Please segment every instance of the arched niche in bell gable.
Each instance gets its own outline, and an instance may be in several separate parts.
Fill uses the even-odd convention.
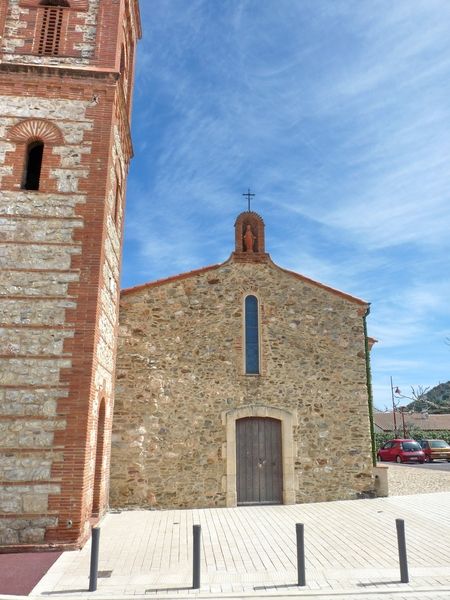
[[[265,253],[264,222],[260,215],[252,211],[248,211],[240,214],[237,218],[235,224],[235,251],[238,253],[244,253],[248,255]]]

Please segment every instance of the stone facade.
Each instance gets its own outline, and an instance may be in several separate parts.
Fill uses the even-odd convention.
[[[88,537],[91,522],[107,510],[110,480],[112,505],[171,507],[235,505],[243,495],[237,480],[242,460],[236,449],[242,440],[237,429],[243,422],[275,424],[280,434],[281,503],[355,497],[372,491],[364,322],[367,303],[277,267],[264,249],[264,224],[256,213],[242,213],[236,223],[236,250],[225,263],[123,292],[119,360],[116,365],[120,263],[126,178],[131,157],[130,118],[135,46],[140,34],[138,0],[3,0],[0,6],[0,546],[9,550],[50,546],[79,547]],[[258,305],[258,373],[248,374],[244,357],[248,342],[244,334],[245,301],[250,294]],[[114,429],[112,433],[115,372],[117,399]],[[42,153],[40,159],[31,158],[36,143]],[[111,441],[113,448],[111,481],[109,477]],[[57,26],[47,27],[50,13]]]
[[[129,129],[130,102],[135,46],[140,34],[138,5],[136,0],[70,0],[59,7],[34,0],[8,0],[0,3],[0,366],[0,544],[19,547],[48,545],[80,546],[89,534],[90,518],[103,513],[108,503],[109,461],[118,304],[118,292],[126,175],[132,152]],[[24,183],[29,146],[36,142],[44,145],[38,189],[32,189]],[[41,51],[47,11],[57,11],[61,29],[52,33],[52,51]]]
[[[150,506],[168,508],[234,506],[238,500],[236,486],[236,423],[239,419],[268,417],[280,421],[282,429],[283,503],[347,499],[373,492],[364,319],[369,306],[364,302],[276,266],[259,242],[263,236],[262,220],[253,213],[243,213],[237,223],[236,250],[226,263],[123,291],[121,299],[115,410],[112,447],[111,506]],[[258,299],[260,368],[258,375],[246,374],[244,363],[244,300],[249,293]],[[248,222],[256,235],[255,251],[246,252],[241,237]]]

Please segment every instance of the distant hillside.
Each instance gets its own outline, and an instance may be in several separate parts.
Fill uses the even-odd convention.
[[[408,410],[411,410],[415,412],[421,412],[426,409],[431,414],[437,414],[450,413],[450,381],[445,383],[441,383],[434,387],[425,394],[425,397],[428,401],[433,403],[433,405],[419,401],[414,401],[407,405]]]

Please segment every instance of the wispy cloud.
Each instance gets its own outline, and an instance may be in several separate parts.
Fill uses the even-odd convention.
[[[450,330],[447,306],[450,291],[442,274],[449,271],[450,175],[450,38],[448,31],[450,4],[447,0],[390,0],[327,2],[281,0],[225,2],[202,0],[141,2],[144,36],[139,48],[133,125],[136,156],[130,176],[123,281],[127,285],[222,261],[233,248],[233,218],[246,207],[241,194],[249,185],[257,194],[254,207],[266,220],[268,249],[278,263],[371,301],[370,333],[381,340],[374,353],[374,380],[396,369],[406,378],[441,379],[449,361],[439,342],[442,332]]]

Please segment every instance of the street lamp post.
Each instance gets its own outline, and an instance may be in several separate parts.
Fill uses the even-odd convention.
[[[396,437],[397,436],[397,432],[396,413],[396,408],[394,396],[394,390],[392,376],[390,377],[391,393],[393,411],[394,436]]]
[[[391,393],[393,412],[394,434],[397,435],[397,429],[396,408],[397,406],[395,402],[395,396],[402,398],[401,392],[397,385],[394,389],[393,381],[392,376],[390,377]],[[406,438],[406,429],[404,413],[404,407],[400,407],[400,411],[402,419],[403,437]]]
[[[404,412],[405,407],[400,407],[400,410],[402,418],[403,434],[404,439],[406,439],[407,436],[406,433],[405,419]]]

